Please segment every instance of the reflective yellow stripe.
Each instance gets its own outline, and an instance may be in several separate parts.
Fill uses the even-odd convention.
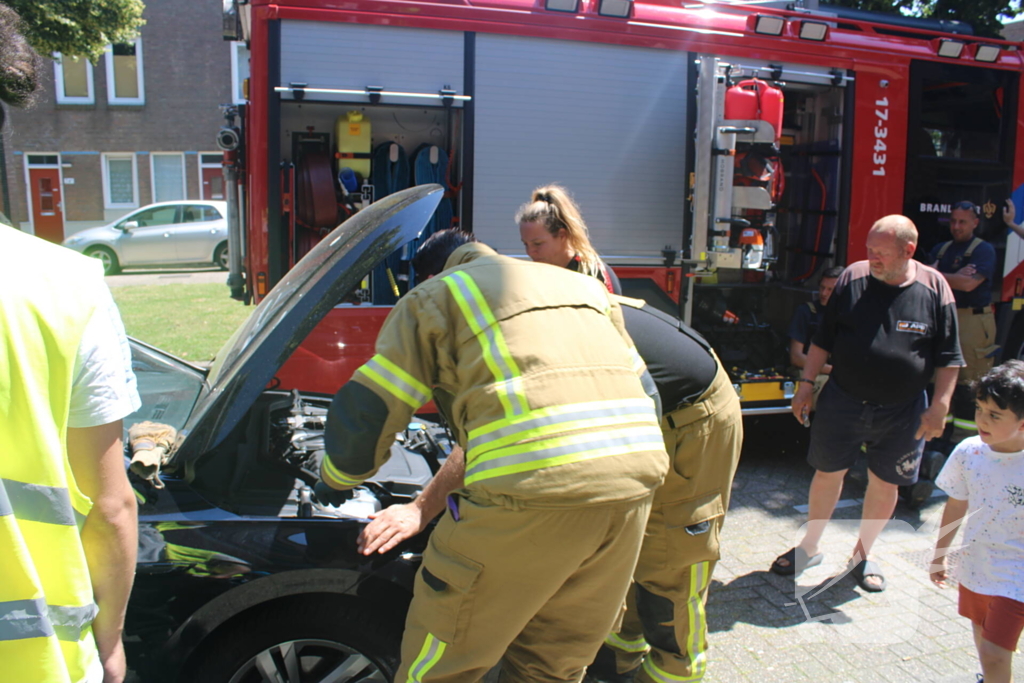
[[[445,643],[428,632],[419,654],[410,666],[407,683],[420,683],[423,677],[442,657],[446,647]]]
[[[467,460],[471,462],[476,458],[492,450],[526,440],[561,432],[635,423],[657,424],[651,400],[645,399],[625,399],[613,401],[599,401],[555,406],[536,410],[515,418],[496,421],[470,431],[469,436]]]
[[[352,477],[346,474],[334,466],[329,456],[325,456],[322,461],[321,474],[324,479],[334,482],[346,487],[351,487],[361,484],[365,480]]]
[[[641,357],[635,347],[630,347],[629,352],[634,371],[639,375],[646,369],[646,365]]]
[[[689,624],[690,641],[687,645],[687,654],[691,662],[691,675],[696,678],[682,679],[678,680],[696,680],[703,676],[706,665],[705,655],[706,647],[706,632],[705,609],[702,594],[707,587],[710,565],[705,561],[690,567],[690,593],[687,607]]]
[[[699,681],[703,678],[704,672],[706,668],[704,654],[699,655],[699,669],[700,673],[695,673],[685,676],[678,676],[665,671],[655,664],[650,656],[644,658],[643,668],[648,675],[653,679],[662,683],[689,683]],[[698,662],[692,662],[692,671],[698,670]]]
[[[605,639],[605,643],[610,646],[628,652],[645,652],[649,647],[648,643],[642,636],[634,640],[626,640],[621,638],[618,634],[614,633],[608,635]]]
[[[356,371],[365,376],[405,403],[416,409],[430,400],[431,393],[430,389],[408,373],[378,353]]]
[[[505,340],[494,315],[475,282],[467,273],[459,271],[447,276],[443,280],[447,286],[482,348],[483,359],[494,376],[499,400],[507,417],[524,414],[528,409],[528,404],[523,394],[519,369],[509,351]]]
[[[952,422],[953,422],[954,427],[966,430],[973,431],[978,431],[978,428],[975,422],[968,420],[957,418],[953,418]]]
[[[651,425],[638,425],[591,432],[535,441],[495,450],[467,465],[465,480],[466,486],[476,481],[592,459],[645,451],[659,450],[664,448],[663,436],[659,427]]]

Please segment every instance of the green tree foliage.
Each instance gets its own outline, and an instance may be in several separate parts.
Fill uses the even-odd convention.
[[[1002,27],[1001,20],[1011,19],[1022,12],[1021,0],[828,0],[833,4],[862,10],[897,13],[926,18],[963,21],[972,25],[976,35],[999,38]]]
[[[44,56],[56,51],[68,56],[85,57],[97,62],[107,44],[132,42],[144,22],[142,15],[144,8],[143,0],[2,0],[21,15],[23,33],[33,48]]]

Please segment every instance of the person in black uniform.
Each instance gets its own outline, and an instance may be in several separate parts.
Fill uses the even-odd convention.
[[[823,273],[818,285],[818,302],[809,301],[797,308],[792,318],[789,330],[790,345],[789,353],[792,376],[799,377],[807,359],[807,354],[814,336],[823,319],[824,311],[829,299],[844,268],[840,266],[833,266]],[[821,369],[815,380],[812,403],[812,411],[816,408],[817,398],[833,367],[827,362]]]
[[[952,205],[949,224],[952,240],[936,245],[930,253],[932,264],[948,282],[955,298],[959,332],[959,339],[965,365],[960,368],[952,409],[954,429],[952,439],[954,443],[978,433],[974,419],[974,398],[969,386],[971,382],[985,374],[993,365],[993,355],[996,350],[996,325],[992,307],[992,280],[996,265],[996,254],[993,246],[975,235],[980,219],[980,208],[971,202],[961,201]]]
[[[692,328],[640,300],[618,297],[628,332],[657,386],[664,412],[661,426],[672,465],[664,483],[656,492],[621,630],[608,636],[596,662],[588,670],[589,681],[635,681],[699,680],[706,667],[706,624],[704,608],[713,570],[719,557],[719,535],[729,503],[731,487],[740,454],[743,432],[740,402],[728,376],[709,344]]]

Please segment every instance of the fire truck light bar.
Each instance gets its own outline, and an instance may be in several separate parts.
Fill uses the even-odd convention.
[[[779,17],[767,15],[757,15],[755,22],[755,33],[759,34],[779,36],[782,32],[785,25],[785,19]]]
[[[545,0],[545,9],[552,11],[574,13],[578,12],[579,0]]]
[[[940,39],[937,50],[938,56],[954,59],[956,59],[960,57],[965,45],[962,41],[947,39]]]
[[[800,22],[799,36],[801,39],[815,41],[824,41],[828,33],[828,25],[820,22],[806,21]]]
[[[990,45],[978,45],[974,57],[976,61],[987,62],[995,62],[999,59],[1001,50],[998,46]]]
[[[611,17],[628,18],[632,12],[632,0],[599,0],[598,13],[601,16]]]

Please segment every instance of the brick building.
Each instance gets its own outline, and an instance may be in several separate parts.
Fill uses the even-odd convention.
[[[83,228],[104,224],[140,206],[159,201],[200,198],[223,199],[219,152],[213,142],[223,120],[218,106],[240,98],[238,83],[246,76],[247,60],[243,46],[222,40],[222,0],[146,0],[145,23],[135,44],[112,46],[97,64],[66,59],[45,66],[43,90],[31,109],[8,108],[8,122],[3,132],[11,216],[25,230],[58,242]]]

